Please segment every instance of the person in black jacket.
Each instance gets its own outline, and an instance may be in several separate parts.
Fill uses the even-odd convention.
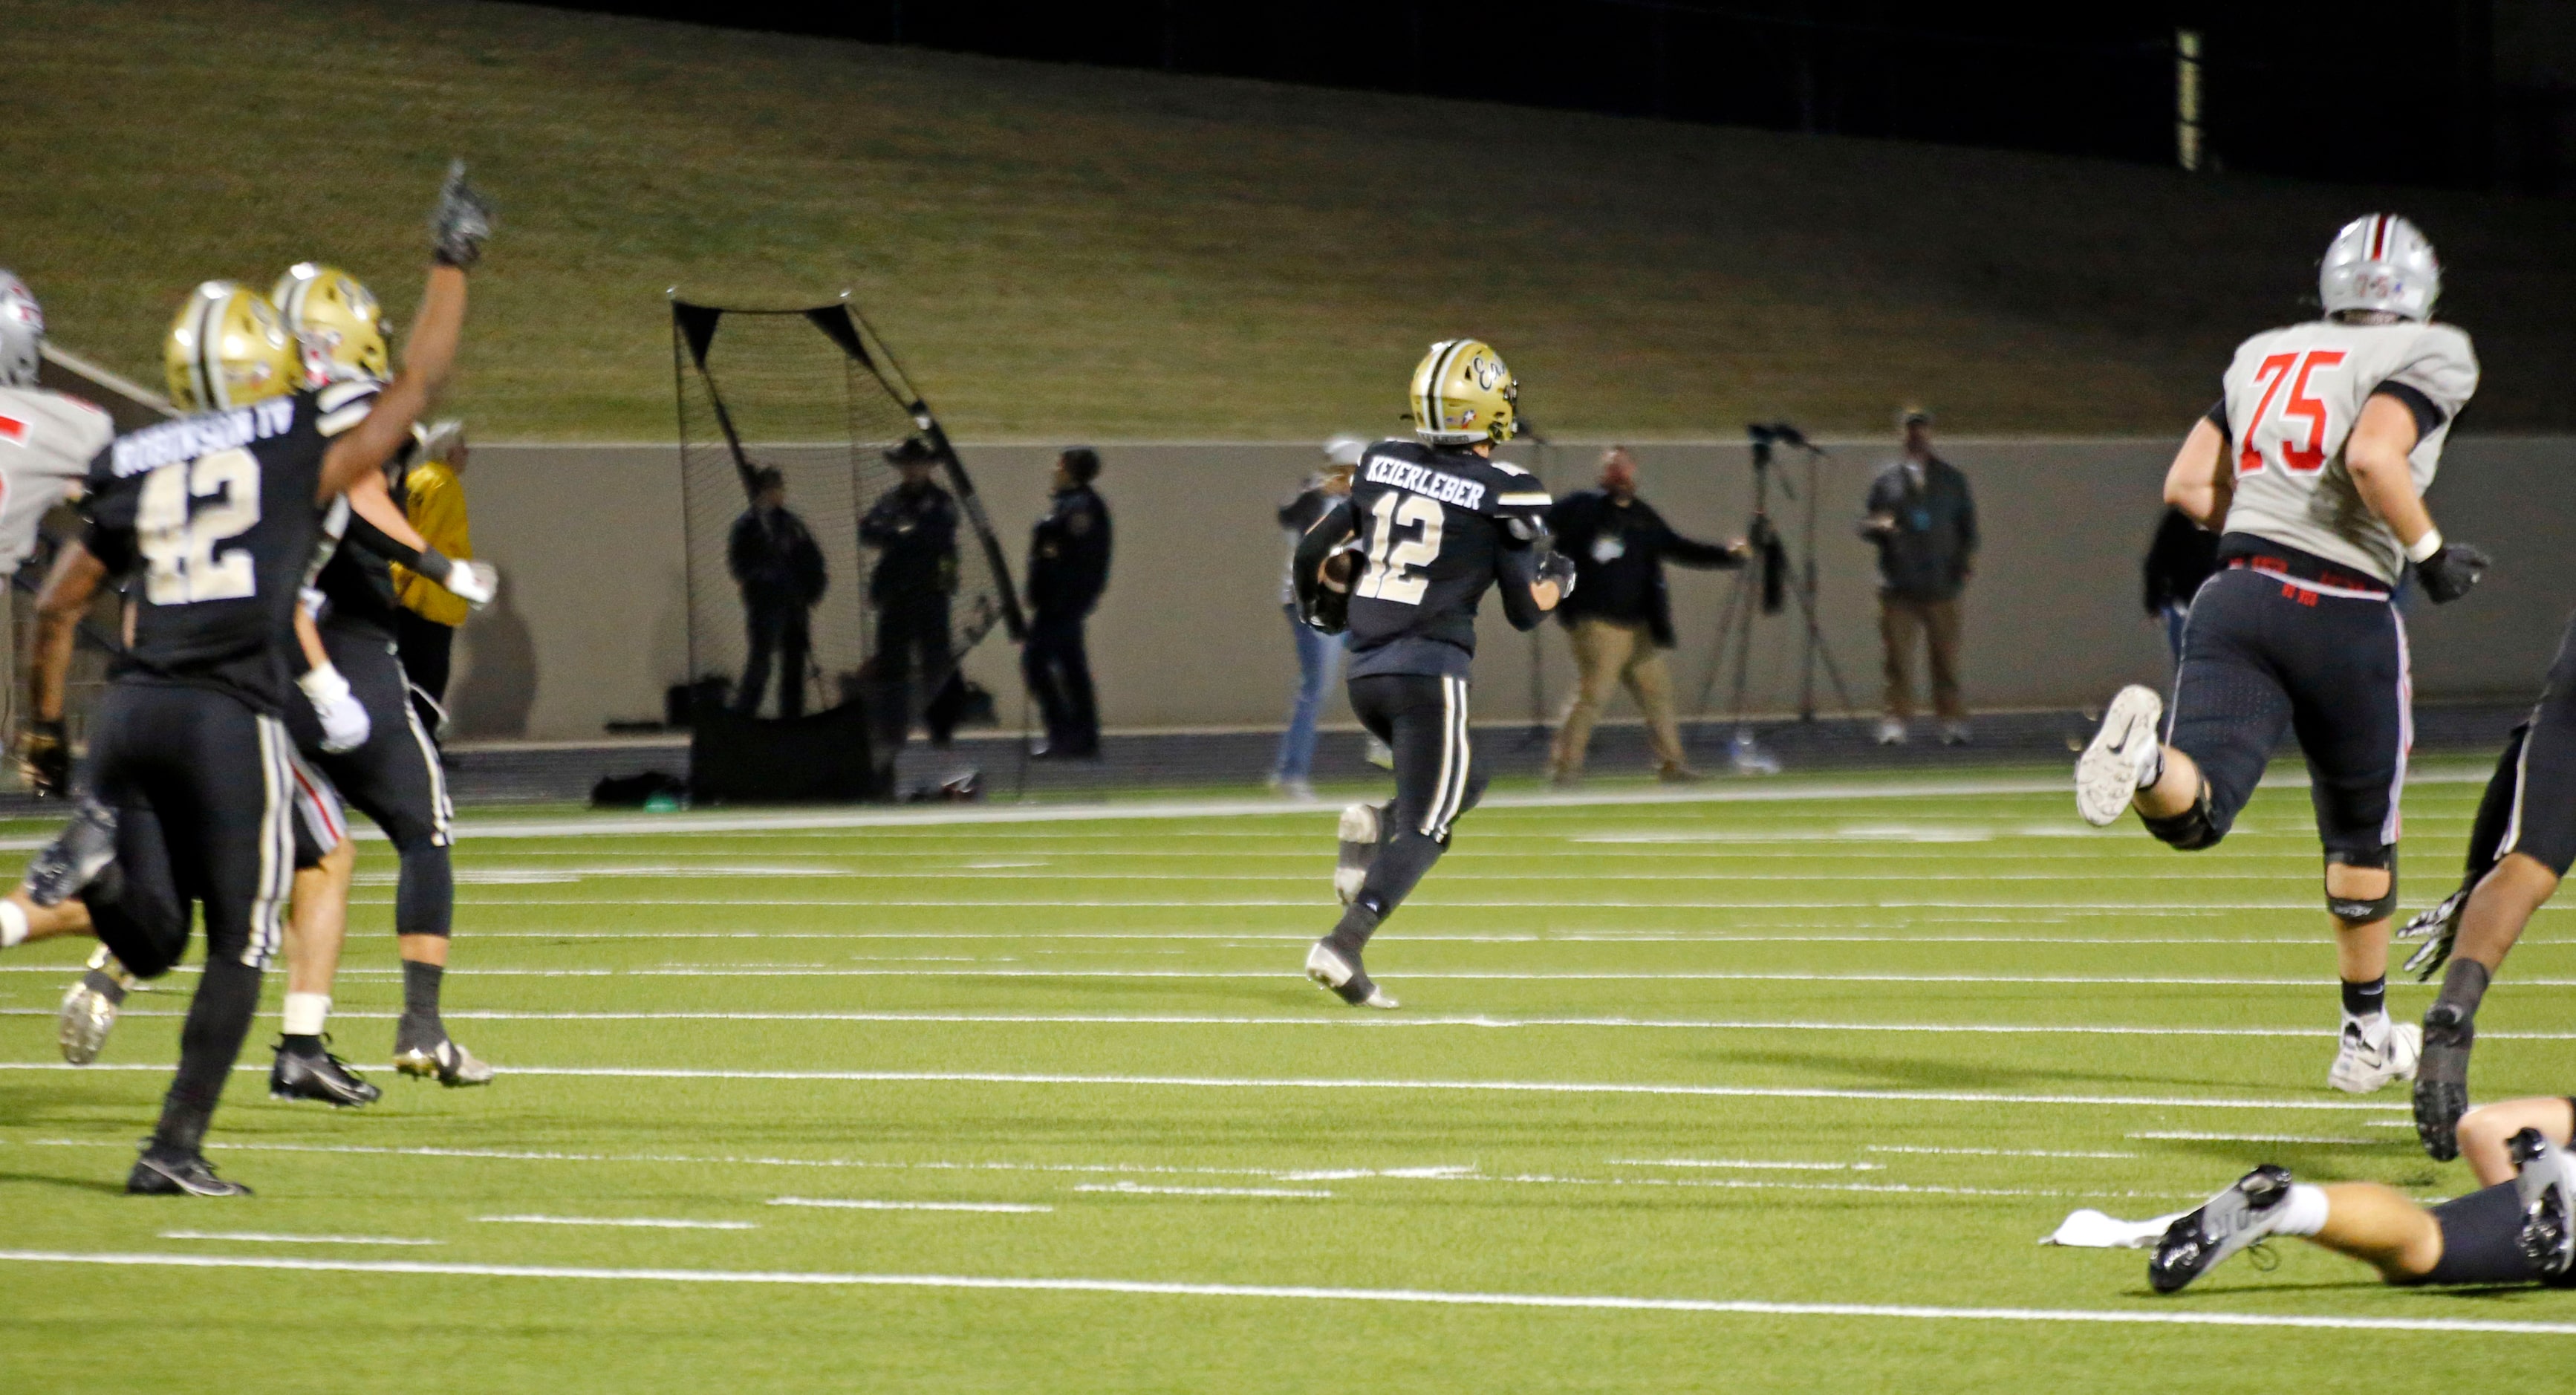
[[[1742,539],[1722,546],[1695,541],[1676,534],[1654,509],[1637,496],[1638,466],[1624,447],[1614,447],[1603,455],[1599,487],[1567,495],[1552,506],[1546,519],[1557,549],[1576,564],[1576,586],[1556,612],[1567,627],[1580,676],[1578,691],[1561,718],[1551,752],[1550,777],[1560,785],[1580,779],[1591,733],[1614,688],[1624,684],[1643,714],[1659,777],[1672,782],[1697,778],[1687,764],[1673,708],[1670,676],[1662,652],[1676,643],[1663,569],[1665,560],[1702,569],[1740,567],[1750,551]]]
[[[733,710],[745,717],[756,714],[769,681],[773,657],[778,661],[778,716],[786,720],[803,715],[809,649],[809,612],[825,592],[827,576],[823,555],[803,521],[785,506],[784,474],[775,467],[760,467],[752,473],[753,500],[732,526],[728,546],[728,565],[745,604],[749,651]]]
[[[1048,736],[1034,756],[1087,759],[1098,757],[1099,728],[1093,683],[1085,649],[1084,623],[1105,588],[1111,560],[1111,522],[1106,506],[1091,484],[1101,468],[1097,453],[1079,446],[1062,452],[1056,465],[1050,504],[1033,528],[1027,573],[1027,594],[1031,615],[1022,657],[1024,677],[1043,714]]]
[[[2180,662],[2184,627],[2193,598],[2202,583],[2217,570],[2219,535],[2202,528],[2180,509],[2168,506],[2143,564],[2145,613],[2162,621],[2175,662]]]
[[[1881,576],[1881,627],[1885,650],[1885,712],[1876,737],[1883,746],[1903,743],[1913,708],[1911,672],[1916,633],[1924,634],[1929,652],[1932,694],[1944,744],[1965,744],[1970,733],[1958,678],[1961,620],[1959,597],[1970,576],[1979,541],[1973,498],[1964,474],[1931,452],[1931,415],[1917,408],[1902,413],[1903,453],[1880,472],[1871,486],[1859,535],[1878,547]]]
[[[936,450],[918,438],[908,438],[883,454],[899,473],[900,483],[880,496],[858,524],[859,540],[880,553],[870,578],[870,601],[875,611],[876,641],[869,667],[882,710],[876,724],[887,760],[908,734],[912,714],[912,680],[916,670],[934,695],[921,710],[935,746],[947,745],[958,705],[949,695],[958,681],[951,651],[951,600],[958,586],[958,510],[953,496],[932,478],[940,462]]]

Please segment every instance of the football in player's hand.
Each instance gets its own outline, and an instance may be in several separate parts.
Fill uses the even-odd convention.
[[[1349,591],[1357,560],[1357,554],[1347,549],[1336,551],[1327,556],[1321,567],[1321,575],[1325,585],[1335,591]]]

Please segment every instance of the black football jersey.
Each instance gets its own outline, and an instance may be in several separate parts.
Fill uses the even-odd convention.
[[[379,385],[346,383],[166,422],[120,437],[94,462],[83,507],[89,526],[87,545],[113,571],[138,574],[130,592],[137,605],[132,643],[114,668],[117,676],[203,685],[233,693],[264,713],[283,712],[291,686],[286,662],[298,592],[315,557],[323,509],[314,502],[329,440],[365,419]]]
[[[1506,555],[1527,549],[1541,532],[1550,497],[1536,478],[1507,463],[1485,459],[1464,448],[1446,449],[1390,439],[1370,447],[1357,468],[1349,503],[1361,559],[1349,603],[1350,675],[1411,674],[1466,677],[1475,647],[1475,620],[1480,600],[1496,580]]]

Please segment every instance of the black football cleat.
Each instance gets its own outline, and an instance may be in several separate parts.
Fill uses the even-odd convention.
[[[1327,939],[1315,942],[1304,970],[1310,979],[1349,1005],[1386,1010],[1397,1009],[1401,1004],[1381,990],[1367,975],[1357,954],[1340,950]]]
[[[125,1187],[129,1195],[223,1197],[245,1197],[254,1194],[246,1185],[220,1178],[200,1152],[175,1153],[148,1146],[134,1165]]]
[[[2447,1162],[2458,1158],[2457,1124],[2468,1108],[2468,1068],[2474,1037],[2474,1021],[2455,1004],[2437,1003],[2426,1013],[2423,1025],[2423,1045],[2413,1089],[2413,1107],[2416,1129],[2425,1151],[2434,1161]]]
[[[31,860],[24,880],[29,900],[42,907],[54,907],[97,884],[112,895],[118,824],[113,810],[89,794],[78,797],[73,813],[60,834]]]
[[[2149,1264],[2149,1281],[2158,1294],[2177,1292],[2224,1259],[2271,1234],[2293,1181],[2288,1169],[2268,1164],[2258,1167],[2196,1209],[2175,1221],[2159,1242]]]
[[[342,1059],[325,1051],[316,1055],[303,1055],[281,1048],[276,1051],[269,1084],[271,1098],[282,1100],[312,1100],[343,1108],[364,1106],[379,1099],[382,1090],[349,1070]]]

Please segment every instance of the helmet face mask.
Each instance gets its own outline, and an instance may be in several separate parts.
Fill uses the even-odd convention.
[[[188,411],[209,411],[236,407],[295,391],[303,379],[303,366],[295,343],[271,304],[257,293],[232,281],[205,281],[193,291],[172,322],[164,343],[165,372],[172,401]]]
[[[2441,288],[2441,269],[2429,239],[2408,219],[2394,214],[2372,214],[2353,220],[2336,233],[2320,264],[2320,300],[2328,317],[2342,317],[2360,313],[2380,313],[2418,322],[2429,320]]]
[[[37,384],[46,327],[40,305],[17,275],[0,269],[0,387],[31,387]]]
[[[1416,435],[1427,443],[1452,446],[1507,442],[1517,434],[1517,380],[1496,351],[1482,341],[1462,338],[1436,342],[1415,369],[1410,393]]]
[[[270,298],[301,349],[307,386],[359,378],[381,381],[390,379],[387,327],[378,301],[363,283],[339,268],[307,261],[293,266],[277,281]]]

